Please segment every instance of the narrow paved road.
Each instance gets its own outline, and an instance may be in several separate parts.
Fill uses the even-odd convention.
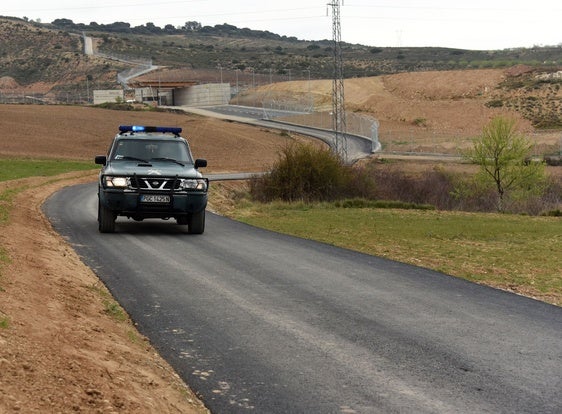
[[[209,117],[215,117],[258,126],[284,130],[309,136],[322,140],[333,148],[334,146],[334,132],[327,130],[288,123],[271,119],[264,119],[265,113],[262,108],[231,105],[224,105],[220,106],[202,108],[188,107],[178,107],[187,112],[194,113]],[[368,138],[352,134],[346,134],[346,145],[347,161],[351,163],[369,156],[375,151],[380,150],[380,143],[374,143]],[[269,116],[287,116],[292,112],[276,110],[278,111],[269,111]]]
[[[97,273],[138,325],[186,382],[196,390],[214,413],[485,413],[562,413],[562,309],[515,295],[468,283],[442,274],[322,244],[271,233],[209,214],[205,235],[191,236],[173,222],[137,222],[118,221],[116,234],[98,234],[96,220],[97,198],[94,184],[66,188],[49,199],[43,208],[54,226]]]
[[[84,54],[88,55],[92,55],[94,54],[93,47],[93,41],[92,37],[88,36],[84,36]]]

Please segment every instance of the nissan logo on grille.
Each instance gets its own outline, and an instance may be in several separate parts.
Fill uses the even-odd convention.
[[[180,181],[176,178],[170,178],[168,177],[160,179],[157,179],[145,177],[146,178],[139,178],[132,180],[132,186],[141,189],[158,191],[156,190],[178,190],[180,186]]]

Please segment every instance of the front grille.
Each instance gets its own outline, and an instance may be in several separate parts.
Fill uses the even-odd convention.
[[[131,178],[131,187],[138,190],[157,191],[166,191],[179,190],[180,186],[180,180],[175,177],[172,178],[168,177],[155,177],[151,176],[147,177],[141,177],[135,176]]]

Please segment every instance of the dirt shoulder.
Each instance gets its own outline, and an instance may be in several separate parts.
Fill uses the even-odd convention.
[[[41,211],[41,205],[48,196],[64,186],[95,180],[95,173],[74,173],[54,178],[36,178],[4,183],[2,189],[24,186],[29,188],[15,196],[9,222],[2,226],[0,241],[9,262],[2,265],[0,280],[0,320],[4,320],[4,327],[0,329],[0,389],[0,412],[44,412],[203,413],[209,412],[172,369],[154,350],[146,338],[140,335],[129,319],[120,320],[118,307],[95,274],[83,263],[70,246],[53,230]]]

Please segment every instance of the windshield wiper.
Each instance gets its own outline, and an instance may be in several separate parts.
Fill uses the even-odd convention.
[[[183,163],[175,159],[171,158],[162,157],[160,158],[151,158],[150,161],[154,161],[152,160],[159,161],[167,161],[176,163],[183,167],[184,166],[186,166]]]
[[[140,158],[129,156],[124,156],[119,160],[129,160],[138,161],[144,163],[148,163],[148,161]]]

